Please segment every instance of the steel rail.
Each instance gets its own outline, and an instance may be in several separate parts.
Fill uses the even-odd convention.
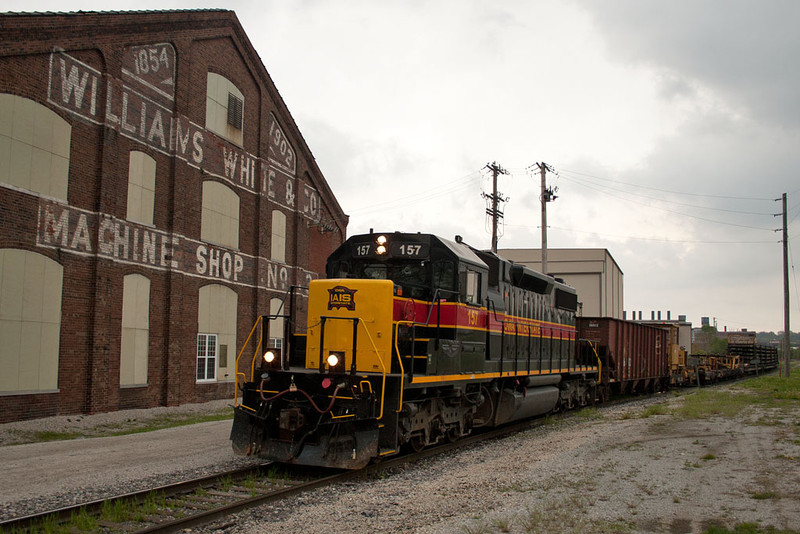
[[[84,510],[89,513],[99,513],[105,502],[126,500],[140,502],[153,493],[160,493],[168,497],[194,490],[209,485],[226,477],[241,478],[253,473],[261,471],[271,463],[262,463],[257,465],[238,468],[227,471],[193,479],[161,486],[81,503],[60,508],[0,521],[0,532],[13,531],[26,531],[44,519],[52,517],[59,521],[68,521],[73,514]]]

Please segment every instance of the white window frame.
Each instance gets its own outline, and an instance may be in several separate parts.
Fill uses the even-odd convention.
[[[217,374],[218,352],[219,345],[218,334],[214,333],[198,333],[197,350],[196,382],[212,382],[217,380]],[[209,377],[208,372],[209,360],[213,360],[213,376]],[[213,355],[209,355],[210,340],[213,341]],[[201,346],[201,338],[204,342]],[[202,367],[200,364],[202,360]]]

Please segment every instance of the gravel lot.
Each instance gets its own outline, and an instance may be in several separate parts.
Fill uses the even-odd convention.
[[[417,532],[422,533],[541,532],[702,532],[711,525],[733,526],[746,522],[800,533],[800,408],[774,413],[761,407],[732,418],[681,420],[673,415],[641,416],[650,405],[678,406],[685,397],[668,395],[588,412],[561,421],[364,481],[354,482],[302,495],[280,505],[261,507],[226,521],[223,525],[194,532],[261,533],[281,532],[372,533]],[[0,462],[4,467],[4,482],[0,487],[0,517],[7,518],[37,507],[83,500],[173,480],[188,474],[203,474],[251,461],[232,456],[228,440],[229,420],[115,438],[100,438],[0,447]],[[88,428],[103,421],[146,418],[152,411],[133,416],[132,412],[83,417],[78,423]],[[18,423],[0,426],[0,443],[7,443]],[[156,410],[163,411],[216,409],[219,403]],[[39,424],[72,424],[54,417]]]
[[[745,522],[797,532],[800,522],[800,408],[788,414],[750,413],[733,419],[715,418],[681,421],[671,414],[640,418],[647,406],[655,403],[680,404],[683,397],[663,396],[618,407],[606,407],[589,417],[575,417],[451,455],[430,460],[384,478],[334,487],[303,496],[281,506],[265,507],[242,515],[223,529],[203,532],[246,533],[313,532],[340,533],[364,532],[379,533],[410,532],[431,534],[501,532],[702,532],[714,524],[730,528]]]

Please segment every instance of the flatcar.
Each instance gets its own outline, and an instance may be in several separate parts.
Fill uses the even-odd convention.
[[[250,357],[248,340],[237,359],[236,396],[231,438],[234,451],[275,461],[356,470],[375,460],[397,454],[404,448],[416,450],[443,440],[455,440],[477,429],[591,403],[596,398],[600,364],[593,350],[578,350],[575,321],[578,302],[575,290],[558,280],[465,244],[458,236],[452,241],[428,233],[372,233],[350,237],[327,259],[326,279],[312,280],[307,289],[292,289],[282,312],[261,317],[251,334],[254,350]],[[268,348],[269,330],[280,319],[286,326],[286,345],[280,349]],[[296,331],[296,300],[307,304],[305,331]]]

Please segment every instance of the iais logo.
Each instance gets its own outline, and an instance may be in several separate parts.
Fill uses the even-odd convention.
[[[355,311],[355,304],[354,295],[357,290],[350,289],[344,286],[336,286],[328,290],[329,296],[328,310],[344,308],[350,311]]]

